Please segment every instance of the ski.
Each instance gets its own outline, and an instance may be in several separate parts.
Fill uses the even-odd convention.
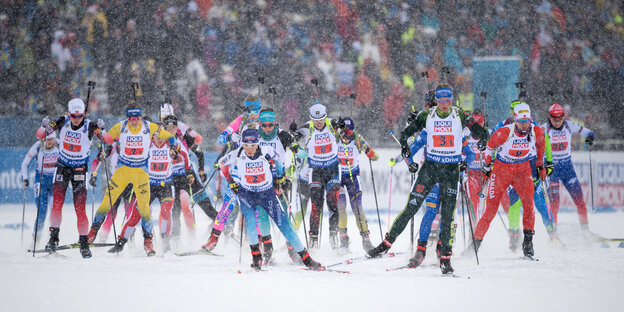
[[[201,249],[193,251],[179,253],[175,253],[176,256],[186,256],[201,255],[214,256],[221,257],[224,255],[214,253],[211,251]]]
[[[61,250],[73,249],[81,247],[79,243],[75,243],[71,244],[61,245],[56,248],[56,251]],[[93,243],[89,244],[90,249],[91,248],[98,247],[110,247],[116,245],[113,243]],[[53,253],[51,251],[43,249],[38,249],[33,252],[37,253]],[[32,253],[33,251],[32,249],[28,249],[27,252]]]
[[[401,266],[392,268],[388,268],[387,267],[386,272],[402,270],[403,269],[412,269],[408,266],[410,265],[405,265]]]
[[[415,269],[419,267],[415,267],[413,268],[408,265],[404,265],[399,267],[391,268],[386,269],[386,272],[396,271],[406,269]],[[466,277],[452,273],[448,274],[448,273],[446,274],[442,274],[442,277],[464,278],[470,279],[470,277]]]
[[[324,272],[329,272],[346,274],[350,274],[350,271],[340,270],[334,269],[330,269],[326,267],[322,270],[312,270],[312,269],[305,267],[307,268],[301,268],[301,270],[307,271]]]
[[[532,261],[536,261],[535,262],[539,261],[539,259],[532,256],[521,256],[520,259]]]
[[[349,265],[358,262],[377,259],[387,258],[391,258],[404,253],[405,252],[390,252],[392,253],[387,253],[382,255],[379,257],[372,258],[367,255],[362,256],[358,257],[352,258],[326,266],[326,268],[329,268],[341,265]]]

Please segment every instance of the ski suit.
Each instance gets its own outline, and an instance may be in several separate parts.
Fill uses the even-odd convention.
[[[36,221],[36,231],[40,233],[43,228],[46,218],[48,206],[48,200],[52,193],[53,180],[57,162],[59,155],[59,143],[58,139],[56,143],[52,148],[48,149],[41,145],[42,141],[35,142],[29,150],[22,163],[21,167],[22,179],[24,180],[28,179],[28,168],[33,158],[37,158],[35,166],[36,173],[33,186],[35,195],[35,201],[38,205],[38,218]],[[43,172],[39,171],[43,168]]]
[[[189,196],[191,191],[190,185],[192,173],[188,149],[180,140],[179,129],[176,135],[176,143],[180,148],[178,157],[172,160],[172,170],[174,194],[174,201],[172,209],[172,235],[176,237],[180,235],[181,229],[181,224],[180,215],[183,214],[185,223],[187,228],[191,233],[195,233],[195,218],[193,213],[190,209],[190,200]]]
[[[427,138],[425,160],[413,185],[405,208],[394,221],[386,238],[391,244],[402,233],[411,218],[419,209],[426,196],[431,192],[435,185],[439,183],[440,191],[441,228],[440,235],[442,256],[451,256],[453,240],[452,226],[455,210],[458,186],[460,175],[459,164],[462,160],[463,136],[463,128],[467,126],[474,135],[483,140],[487,139],[488,135],[487,131],[477,124],[472,122],[471,117],[467,116],[461,108],[451,107],[449,112],[443,112],[438,108],[423,111],[416,118],[402,133],[399,139],[402,146],[407,146],[407,139],[415,133],[424,129],[427,131]]]
[[[555,225],[557,222],[557,217],[560,203],[559,190],[559,183],[561,181],[572,198],[576,206],[580,224],[587,225],[588,223],[587,209],[584,200],[581,186],[572,163],[571,154],[571,140],[573,135],[576,134],[587,137],[594,137],[594,132],[572,121],[564,120],[562,127],[558,129],[554,128],[549,122],[543,124],[542,127],[551,138],[551,142],[554,168],[550,178],[551,208],[553,214]]]
[[[537,156],[536,160],[537,166],[543,166],[544,160],[544,149],[545,143],[544,134],[541,128],[532,124],[527,134],[518,134],[513,123],[495,131],[489,141],[485,153],[485,164],[492,164],[492,155],[496,149],[496,161],[491,172],[487,195],[486,209],[476,228],[474,236],[476,240],[482,240],[496,214],[502,196],[507,190],[508,186],[512,185],[517,191],[523,206],[523,230],[528,231],[534,231],[534,214],[533,207],[534,187],[529,159],[531,150],[535,148]]]
[[[97,123],[86,118],[85,117],[78,126],[74,126],[68,116],[64,116],[49,125],[46,129],[40,128],[37,132],[37,138],[41,139],[54,131],[59,130],[59,139],[61,143],[59,150],[59,156],[54,176],[53,189],[53,205],[50,216],[50,228],[60,228],[62,217],[62,210],[68,185],[72,183],[74,207],[77,218],[77,226],[79,235],[83,236],[88,234],[89,224],[85,209],[87,193],[86,184],[88,169],[88,162],[90,154],[90,148],[93,137],[100,134]],[[110,138],[106,132],[101,132],[102,137]]]

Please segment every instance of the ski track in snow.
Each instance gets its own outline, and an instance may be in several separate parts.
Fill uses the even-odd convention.
[[[560,213],[559,230],[562,241],[568,245],[566,249],[552,247],[540,218],[536,218],[535,252],[539,262],[520,260],[521,254],[512,254],[507,248],[507,235],[499,219],[494,219],[479,254],[480,266],[473,257],[461,256],[464,246],[461,225],[458,229],[452,262],[456,274],[471,279],[442,277],[436,263],[434,247],[430,247],[422,268],[385,272],[386,269],[404,265],[411,256],[407,253],[391,258],[372,260],[334,267],[340,270],[350,270],[351,274],[304,271],[291,263],[284,246],[283,236],[274,234],[276,263],[264,272],[253,272],[249,266],[251,261],[248,246],[243,245],[242,264],[238,263],[239,245],[223,236],[215,251],[225,257],[201,256],[179,257],[170,252],[162,256],[159,237],[155,238],[156,257],[147,258],[143,252],[141,230],[119,255],[106,253],[109,247],[92,248],[93,258],[83,260],[77,249],[58,252],[68,257],[53,257],[38,253],[35,259],[25,251],[32,242],[31,233],[35,215],[34,205],[27,205],[24,245],[20,247],[20,230],[6,228],[1,225],[20,223],[22,206],[4,204],[0,210],[0,239],[3,247],[0,255],[0,311],[110,311],[219,310],[226,311],[270,310],[279,311],[431,311],[436,309],[472,311],[622,311],[618,300],[624,285],[624,248],[617,248],[618,243],[610,243],[610,248],[601,248],[600,244],[584,244],[580,234],[576,213]],[[330,264],[363,254],[355,221],[349,217],[350,253],[338,254],[329,247],[325,217],[322,249],[312,251],[312,257],[324,264]],[[624,212],[590,214],[590,228],[604,237],[624,237]],[[174,252],[196,250],[209,236],[209,219],[198,213],[196,236],[183,232],[182,243]],[[65,205],[60,238],[62,244],[77,241],[76,220],[72,205]],[[409,251],[409,228],[407,228],[390,250],[396,252]],[[368,216],[373,244],[379,243],[380,236],[375,218]],[[49,234],[45,229],[39,248],[44,246]],[[423,213],[419,211],[415,219],[418,228]],[[154,208],[153,218],[157,218],[158,208]],[[112,229],[108,241],[113,241]]]

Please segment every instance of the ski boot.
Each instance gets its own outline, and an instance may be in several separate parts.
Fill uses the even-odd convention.
[[[94,242],[97,236],[99,228],[97,227],[92,226],[88,234],[88,243],[90,244]]]
[[[318,240],[318,235],[314,234],[310,234],[309,237],[309,248],[312,249],[316,249],[319,247]]]
[[[250,245],[251,252],[252,256],[252,262],[251,267],[257,271],[260,271],[262,266],[262,256],[259,248],[259,244],[254,244],[256,245]]]
[[[528,258],[532,258],[534,256],[534,252],[532,240],[533,236],[535,232],[531,230],[525,230],[523,231],[524,235],[524,239],[522,244],[522,248],[524,256]]]
[[[89,247],[88,236],[86,235],[80,235],[79,238],[80,252],[83,258],[91,258],[92,254]]]
[[[302,264],[301,258],[294,249],[294,248],[288,241],[286,244],[288,252],[289,255],[293,263],[298,264]]]
[[[451,274],[455,271],[454,270],[451,265],[450,261],[451,255],[449,254],[445,254],[447,255],[442,255],[440,259],[440,267],[443,275],[444,274]]]
[[[153,235],[151,234],[144,234],[144,249],[148,257],[149,256],[153,256],[155,255],[155,251],[153,247],[152,242]]]
[[[461,255],[465,257],[470,257],[475,256],[475,249],[478,254],[478,251],[482,242],[482,240],[476,239],[474,239],[469,245],[462,253]]]
[[[306,267],[311,270],[318,271],[325,271],[323,270],[327,269],[318,262],[312,259],[309,253],[305,248],[304,250],[298,253],[301,258],[301,259]]]
[[[517,250],[519,246],[519,229],[510,229],[508,230],[509,240],[509,248],[513,253],[517,252]]]
[[[332,249],[337,249],[339,246],[338,238],[337,236],[337,232],[335,231],[330,231],[330,234],[329,239],[330,245]]]
[[[411,268],[415,268],[421,265],[424,260],[426,253],[426,251],[427,241],[418,241],[416,254],[413,258],[409,259],[408,267]]]
[[[267,235],[267,236],[262,237],[263,249],[263,256],[264,260],[263,262],[263,266],[267,266],[272,261],[272,257],[273,247],[271,235]]]
[[[50,233],[50,237],[48,242],[46,246],[45,247],[45,251],[50,252],[56,252],[56,248],[58,247],[59,243],[59,235],[60,229],[51,227],[49,229]]]
[[[376,247],[368,251],[367,253],[371,258],[378,257],[383,253],[387,252],[391,247],[393,242],[395,241],[395,238],[390,237],[387,232],[384,241],[383,241]]]
[[[600,236],[590,231],[589,228],[588,223],[584,223],[580,225],[583,238],[586,243],[589,243],[602,242],[602,240]]]
[[[365,231],[360,233],[362,238],[362,243],[363,249],[367,252],[373,249],[374,247],[371,242],[369,236],[369,231]]]
[[[202,246],[202,250],[211,251],[215,248],[217,243],[218,243],[219,237],[221,233],[222,232],[218,230],[213,228],[211,234],[211,235],[207,243]]]
[[[340,248],[343,249],[348,249],[349,247],[349,238],[346,227],[343,229],[339,229],[340,236],[339,241],[340,239]]]
[[[127,242],[127,239],[123,238],[120,236],[119,235],[117,242],[113,247],[108,250],[109,253],[117,253],[122,251],[124,247],[124,246]]]

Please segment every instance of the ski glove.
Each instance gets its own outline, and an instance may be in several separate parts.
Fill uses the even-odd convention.
[[[401,155],[406,159],[411,157],[411,152],[409,146],[401,146]]]
[[[408,169],[410,173],[416,173],[418,171],[419,167],[419,165],[415,162],[413,162],[408,165]]]
[[[296,132],[298,128],[296,123],[294,122],[296,121],[292,121],[290,125],[289,124],[289,128],[290,132]]]
[[[391,167],[394,167],[396,165],[397,161],[397,159],[396,158],[392,158],[388,161],[388,165]]]
[[[585,143],[590,146],[594,145],[593,144],[594,138],[593,134],[589,134],[585,140]]]
[[[459,164],[460,172],[464,172],[467,168],[467,164],[466,161],[461,161]]]
[[[550,176],[552,174],[554,167],[553,163],[549,161],[545,161],[547,162],[545,163],[544,167],[547,171],[547,175]]]
[[[106,129],[105,128],[105,123],[102,119],[98,119],[97,123],[97,127],[102,130]]]
[[[290,146],[290,150],[291,150],[293,154],[297,154],[299,150],[299,146],[300,147],[298,143],[294,143]]]
[[[487,145],[487,140],[483,139],[482,139],[478,141],[477,146],[478,150],[480,151],[484,151],[486,149]]]
[[[93,187],[95,188],[96,187],[97,177],[97,172],[93,172],[91,175],[90,179],[89,180],[89,184]]]
[[[484,164],[483,169],[482,167],[482,171],[487,177],[491,177],[490,176],[492,170],[491,166],[493,165],[490,164]]]
[[[233,181],[229,183],[229,188],[236,194],[238,193],[240,185],[237,183]]]
[[[47,116],[43,118],[41,122],[41,127],[45,129],[50,124],[50,120],[48,116]]]
[[[179,155],[179,151],[177,147],[178,146],[171,146],[170,151],[170,155],[172,158],[173,160],[178,159]]]
[[[346,124],[344,120],[344,119],[341,118],[343,117],[339,117],[337,123],[337,127],[342,130],[344,130],[346,128]]]
[[[192,172],[187,172],[187,175],[186,175],[189,185],[190,185],[194,184],[195,180],[195,178]]]
[[[205,172],[203,171],[199,171],[199,176],[202,182],[202,183],[206,181],[207,180],[207,176]]]
[[[23,179],[22,184],[24,188],[27,188],[29,185],[29,180],[27,179]]]

